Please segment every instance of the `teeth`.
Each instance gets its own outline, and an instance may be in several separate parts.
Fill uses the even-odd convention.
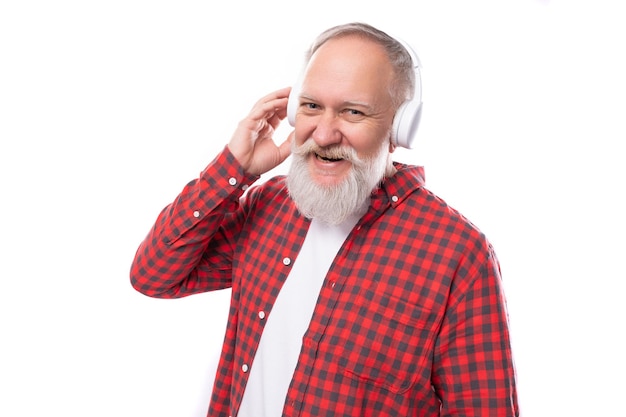
[[[342,160],[342,158],[334,159],[336,158],[325,157],[318,154],[316,154],[317,158],[322,160],[330,162],[334,162]]]

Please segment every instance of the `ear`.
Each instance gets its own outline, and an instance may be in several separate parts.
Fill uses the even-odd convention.
[[[395,151],[396,147],[396,145],[390,137],[389,144],[389,153],[393,153]]]

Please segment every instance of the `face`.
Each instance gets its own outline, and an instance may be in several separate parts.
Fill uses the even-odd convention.
[[[388,88],[392,75],[392,69],[382,48],[372,42],[352,37],[328,41],[312,57],[303,84],[296,120],[296,138],[293,143],[292,162],[287,180],[290,194],[299,209],[306,217],[315,218],[330,224],[339,224],[350,216],[363,212],[373,191],[383,178],[390,162],[390,128],[394,114]]]
[[[344,181],[354,168],[353,162],[337,149],[353,151],[360,160],[369,160],[378,155],[383,144],[387,155],[392,148],[390,144],[390,129],[395,111],[390,94],[390,86],[393,79],[393,69],[383,48],[374,42],[354,36],[350,36],[327,41],[317,50],[308,64],[302,86],[295,126],[295,145],[300,146],[308,141],[314,142],[318,150],[309,152],[305,158],[311,180],[319,185],[337,185]]]

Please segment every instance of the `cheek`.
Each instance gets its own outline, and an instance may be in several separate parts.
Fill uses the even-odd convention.
[[[348,136],[351,138],[350,142],[353,147],[361,157],[370,157],[378,153],[381,147],[383,142],[388,143],[389,141],[389,132],[381,129],[375,129],[371,128],[369,129],[364,129],[359,132],[353,132],[351,136]]]
[[[305,122],[298,122],[294,128],[295,134],[295,142],[297,145],[301,145],[311,136],[312,128]]]

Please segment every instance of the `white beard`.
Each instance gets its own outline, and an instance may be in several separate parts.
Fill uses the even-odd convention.
[[[314,218],[328,224],[335,225],[341,223],[351,215],[361,212],[367,207],[372,192],[380,185],[390,164],[390,154],[388,150],[389,143],[384,140],[378,151],[371,158],[363,160],[358,157],[354,149],[338,146],[320,148],[311,138],[298,147],[293,141],[292,150],[293,159],[288,173],[287,182],[289,193],[301,214],[310,219]],[[312,153],[318,153],[328,157],[346,159],[352,163],[352,167],[346,178],[336,185],[325,185],[319,184],[312,180],[307,162]]]

